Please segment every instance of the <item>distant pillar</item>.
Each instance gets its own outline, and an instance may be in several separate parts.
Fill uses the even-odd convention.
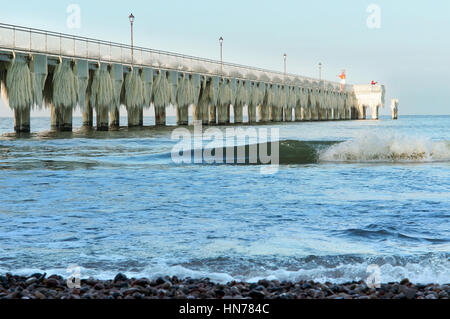
[[[218,108],[218,125],[224,125],[229,123],[228,118],[228,106],[226,105],[219,105]]]
[[[211,125],[215,125],[217,122],[217,109],[214,105],[210,105],[209,108],[209,124]]]
[[[372,107],[372,120],[378,120],[379,118],[379,106],[377,105],[376,107]]]
[[[119,129],[120,127],[120,112],[118,107],[113,107],[111,111],[110,112],[110,128],[113,129]]]
[[[295,108],[295,121],[298,122],[302,121],[302,109],[300,101],[299,104],[298,102]]]
[[[251,103],[248,106],[248,122],[249,124],[253,124],[257,122],[257,106],[255,104]]]
[[[398,112],[399,100],[397,99],[392,99],[391,101],[392,117],[393,120],[397,120],[398,118]]]
[[[16,109],[14,111],[14,122],[15,120],[14,128],[16,133],[29,133],[30,131],[30,114],[31,110],[30,107],[26,107],[28,108]]]
[[[398,118],[398,109],[393,109],[392,112],[392,118],[393,120],[397,120]]]
[[[234,107],[234,123],[237,124],[242,124],[243,122],[243,110],[244,106],[240,103],[236,103],[236,104]]]

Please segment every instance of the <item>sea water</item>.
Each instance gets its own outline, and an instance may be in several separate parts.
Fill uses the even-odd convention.
[[[396,122],[386,117],[378,121],[345,121],[275,124],[261,127],[280,129],[280,166],[277,174],[263,175],[258,165],[176,165],[169,154],[177,141],[170,139],[174,127],[98,132],[80,130],[81,118],[74,118],[75,133],[51,133],[49,118],[32,118],[31,125],[33,134],[19,138],[12,134],[13,119],[0,119],[0,273],[27,274],[42,272],[67,276],[67,266],[80,266],[82,276],[109,280],[119,272],[136,277],[157,277],[163,275],[198,278],[208,277],[217,282],[237,280],[255,281],[261,279],[330,281],[337,283],[364,280],[369,276],[368,265],[378,265],[383,283],[407,278],[416,283],[450,283],[450,116],[403,116]],[[154,120],[146,117],[145,124],[152,124]]]

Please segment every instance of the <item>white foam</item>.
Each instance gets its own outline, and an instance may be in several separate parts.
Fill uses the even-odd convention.
[[[381,134],[373,132],[364,134],[354,139],[330,147],[319,154],[320,161],[325,162],[421,162],[445,162],[450,161],[450,143],[447,141],[434,141],[424,138],[398,135],[394,133],[389,133]]]
[[[215,272],[194,270],[181,266],[170,266],[162,264],[149,267],[139,272],[123,272],[130,278],[144,278],[155,279],[159,277],[170,276],[176,276],[181,279],[191,278],[194,279],[201,279],[208,278],[215,283],[226,284],[233,281],[239,281],[255,283],[262,279],[295,282],[302,280],[311,280],[322,283],[329,282],[340,284],[352,282],[366,281],[370,275],[367,271],[369,266],[369,262],[361,262],[363,263],[340,264],[335,267],[325,267],[321,266],[310,269],[305,269],[291,270],[281,269],[270,271],[265,271],[255,276],[250,275],[246,276]],[[380,276],[381,283],[398,282],[406,278],[416,284],[450,284],[450,261],[439,259],[434,261],[429,260],[418,263],[407,263],[401,266],[391,264],[387,263],[380,265]],[[81,277],[85,279],[90,277],[101,280],[110,280],[114,278],[116,274],[115,272],[81,268]],[[42,273],[46,272],[49,275],[55,274],[63,277],[67,277],[68,273],[66,269],[53,269],[49,270],[29,269],[9,271],[9,272],[16,275],[28,276],[34,273]],[[4,274],[8,272],[6,269],[0,269],[0,274]]]

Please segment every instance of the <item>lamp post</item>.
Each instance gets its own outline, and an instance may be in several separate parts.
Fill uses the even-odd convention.
[[[221,37],[219,38],[220,46],[220,57],[221,69],[221,73],[223,73],[223,41],[224,41],[223,37]]]
[[[134,15],[131,13],[129,17],[129,19],[131,27],[131,52],[132,66],[134,63],[134,42],[133,27],[135,19]]]
[[[320,61],[319,66],[319,80],[322,81],[322,64]]]
[[[287,55],[285,52],[283,56],[284,58],[284,74],[286,78],[287,72]]]

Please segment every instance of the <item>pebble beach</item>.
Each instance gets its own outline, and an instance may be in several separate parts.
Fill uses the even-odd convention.
[[[154,280],[129,278],[122,274],[118,274],[113,280],[105,280],[85,279],[80,282],[80,288],[69,288],[66,279],[56,275],[36,274],[29,277],[17,276],[8,274],[0,277],[0,299],[142,299],[184,299],[188,300],[203,299],[248,299],[252,300],[265,299],[448,299],[450,294],[450,285],[429,284],[425,285],[413,284],[407,278],[398,283],[381,284],[380,288],[369,288],[363,281],[345,284],[319,283],[311,281],[285,282],[262,280],[256,283],[231,282],[225,285],[212,283],[209,279],[179,279],[175,277],[162,277]]]

